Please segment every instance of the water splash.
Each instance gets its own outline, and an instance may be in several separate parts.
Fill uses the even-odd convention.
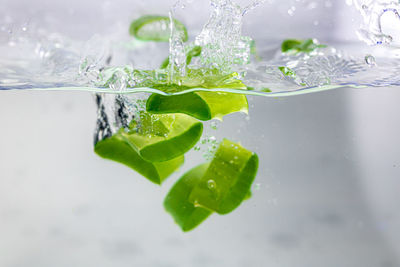
[[[145,111],[145,96],[141,95],[127,96],[119,94],[100,94],[98,93],[94,95],[97,108],[97,120],[94,137],[94,144],[117,133],[120,129],[124,129],[126,131],[139,131],[141,127],[133,128],[129,126],[131,121],[134,121],[136,125],[140,126],[141,118],[141,113]]]
[[[234,65],[240,65],[249,63],[250,59],[252,39],[250,37],[242,36],[242,24],[243,16],[256,7],[265,2],[265,0],[256,0],[249,5],[243,8],[231,0],[210,0],[211,12],[210,16],[199,35],[195,39],[194,43],[185,46],[182,36],[179,35],[174,26],[173,17],[178,9],[184,9],[190,1],[180,0],[174,4],[169,13],[171,22],[170,53],[170,82],[179,84],[179,78],[185,76],[186,64],[186,55],[187,47],[195,45],[201,46],[202,50],[199,67],[202,67],[210,69],[214,68],[220,70],[222,74],[231,72]]]
[[[400,0],[353,0],[354,5],[358,10],[361,14],[363,18],[363,23],[360,29],[357,33],[360,39],[370,45],[390,44],[393,40],[392,36],[384,33],[382,29],[381,21],[382,17],[385,13],[390,12],[394,13],[399,20],[400,18]]]
[[[37,88],[41,90],[77,90],[123,94],[143,92],[167,94],[154,88],[154,84],[167,84],[173,78],[175,83],[180,84],[179,76],[184,75],[187,68],[183,56],[189,47],[199,43],[205,47],[201,59],[194,60],[189,67],[215,67],[227,72],[231,69],[239,73],[237,77],[249,87],[247,91],[225,88],[216,88],[212,90],[234,92],[275,97],[300,94],[347,86],[379,86],[400,85],[399,71],[400,65],[392,47],[380,47],[380,55],[374,53],[377,62],[373,63],[371,58],[365,58],[366,51],[344,47],[352,56],[348,56],[335,49],[329,48],[317,52],[313,54],[287,55],[280,53],[279,44],[273,47],[268,43],[260,43],[257,50],[262,60],[252,62],[248,65],[250,38],[242,36],[241,28],[243,16],[264,1],[255,1],[244,9],[230,0],[211,0],[211,15],[200,34],[192,43],[183,43],[179,35],[175,33],[172,25],[171,56],[174,60],[172,71],[165,70],[151,72],[140,70],[156,68],[165,57],[162,49],[167,48],[167,44],[142,43],[132,40],[118,46],[106,44],[122,36],[98,36],[86,43],[72,42],[56,34],[36,31],[34,24],[15,26],[11,29],[7,23],[0,27],[0,36],[4,42],[0,48],[4,56],[0,60],[0,89],[24,89]],[[364,15],[371,14],[372,10],[382,9],[382,3],[398,6],[398,1],[361,1],[355,1],[358,7],[365,2]],[[280,66],[292,69],[295,75],[285,77],[280,70]],[[171,10],[183,9],[191,1],[182,0]],[[168,93],[182,93],[200,89],[193,88]],[[14,60],[11,56],[24,51],[19,60]],[[143,64],[149,60],[154,60],[154,65]],[[119,58],[124,59],[122,63],[114,60]],[[81,76],[77,75],[79,64]],[[126,67],[109,67],[113,65],[125,66]],[[168,73],[179,73],[168,77]],[[391,8],[384,12],[392,11],[396,14]],[[9,44],[10,39],[14,45]],[[175,14],[172,10],[171,16]]]
[[[250,38],[241,36],[242,21],[244,10],[237,4],[228,0],[212,0],[211,3],[212,9],[210,18],[203,28],[200,34],[196,37],[195,44],[203,47],[201,58],[202,65],[207,68],[216,68],[226,73],[231,71],[232,66],[235,64],[243,64],[249,62],[250,48]]]

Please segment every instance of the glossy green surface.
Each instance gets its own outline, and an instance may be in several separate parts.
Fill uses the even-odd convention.
[[[199,183],[190,194],[189,201],[203,207],[221,214],[227,214],[239,206],[249,193],[251,185],[255,178],[258,167],[258,156],[254,153],[246,149],[239,144],[224,139],[220,145],[209,167]]]
[[[221,120],[223,116],[236,112],[248,112],[248,103],[245,95],[220,92],[195,92],[186,94],[173,96],[165,96],[157,94],[152,94],[147,101],[146,108],[148,112],[157,114],[174,113],[182,113],[187,114],[201,120],[205,121],[216,118]]]
[[[189,231],[196,227],[210,215],[213,213],[206,209],[201,207],[197,207],[192,203],[188,199],[190,194],[193,189],[198,183],[206,171],[210,163],[204,163],[192,169],[183,175],[175,184],[169,192],[164,201],[164,206],[168,213],[169,212],[174,219],[176,223],[180,226],[183,231]]]
[[[161,184],[164,180],[180,167],[184,162],[184,156],[182,155],[168,161],[162,162],[149,162],[145,160],[118,134],[98,142],[95,146],[95,153],[103,158],[112,160],[123,164],[136,171],[151,181],[157,184]]]

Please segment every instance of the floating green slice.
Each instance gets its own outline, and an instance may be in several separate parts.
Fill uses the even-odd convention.
[[[184,161],[184,156],[182,155],[174,159],[168,160],[170,161],[152,163],[145,160],[122,138],[120,134],[116,134],[111,137],[98,142],[95,146],[95,153],[99,155],[100,157],[112,160],[123,164],[133,169],[151,181],[157,184],[161,184],[165,179],[182,165]]]
[[[305,53],[309,53],[313,51],[318,48],[322,48],[326,47],[326,45],[322,45],[317,43],[317,42],[312,39],[300,40],[293,39],[289,39],[282,42],[281,48],[282,52],[298,53],[301,52]]]
[[[202,123],[191,117],[184,114],[168,114],[164,115],[141,113],[141,123],[131,125],[131,127],[137,129],[127,133],[122,131],[121,136],[144,160],[151,162],[160,162],[167,161],[182,155],[191,149],[198,141],[202,134],[203,127]]]
[[[203,176],[207,169],[210,163],[206,163],[198,166],[192,169],[186,173],[177,181],[173,187],[169,192],[164,201],[164,206],[167,211],[171,214],[175,221],[181,228],[185,232],[191,230],[197,226],[209,216],[212,212],[208,210],[201,207],[195,207],[194,204],[188,201],[189,196],[193,189],[198,183]]]
[[[239,144],[224,139],[217,150],[214,157],[209,166],[206,172],[199,182],[192,191],[189,197],[189,201],[195,205],[214,211],[220,214],[226,214],[238,207],[248,194],[252,183],[256,175],[258,167],[258,156],[254,153],[246,149]]]
[[[237,94],[221,92],[208,92],[200,91],[180,95],[170,96],[165,96],[157,94],[153,94],[147,99],[146,108],[148,112],[157,114],[174,113],[183,113],[204,121],[216,118],[219,119],[228,114],[236,112],[248,112],[248,104],[246,96],[242,94]]]
[[[150,15],[146,15],[139,18],[131,23],[129,31],[131,35],[138,39],[143,41],[147,41],[168,42],[170,37],[170,20],[168,16]],[[187,30],[183,23],[175,19],[174,20],[174,25],[178,34],[180,34],[185,43],[188,39],[188,35]]]

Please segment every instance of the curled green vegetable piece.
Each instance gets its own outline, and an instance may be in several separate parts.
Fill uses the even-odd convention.
[[[203,127],[202,123],[191,117],[184,114],[167,114],[163,115],[151,114],[144,112],[141,116],[140,124],[133,123],[130,127],[134,129],[133,131],[121,133],[121,137],[145,160],[151,162],[161,162],[170,160],[182,155],[191,149],[198,141],[202,134]]]
[[[157,94],[153,94],[147,99],[146,108],[148,112],[156,114],[177,113],[183,113],[191,116],[203,121],[214,119],[222,119],[223,116],[236,112],[248,112],[248,104],[246,96],[242,94],[237,94],[222,92],[208,92],[200,91],[180,95],[170,96],[165,96]]]
[[[208,210],[201,207],[197,207],[192,203],[188,201],[189,196],[192,190],[198,183],[206,171],[210,163],[206,163],[198,166],[192,169],[186,173],[177,181],[173,187],[169,192],[164,201],[164,206],[167,211],[171,214],[175,221],[181,228],[185,232],[189,231],[197,226],[209,216],[212,212]]]
[[[168,42],[170,37],[170,20],[168,16],[150,15],[146,15],[137,19],[131,23],[129,31],[131,35],[140,40],[145,41]],[[183,23],[175,19],[174,20],[174,25],[178,34],[180,34],[183,41],[186,42],[188,39],[188,35],[187,30]]]
[[[209,167],[210,163],[203,163],[185,173],[175,184],[166,197],[164,201],[164,207],[171,215],[184,232],[190,231],[196,227],[212,214],[211,210],[195,205],[189,201],[189,197],[192,191],[199,183]],[[253,195],[249,189],[243,200],[248,200]]]
[[[213,159],[204,175],[192,191],[188,199],[196,206],[202,207],[221,214],[226,214],[232,211],[240,205],[243,200],[245,200],[249,193],[251,185],[255,178],[258,167],[258,156],[254,153],[246,149],[239,144],[224,139],[217,150]]]
[[[118,133],[110,137],[96,143],[94,152],[103,158],[112,160],[123,164],[136,171],[151,181],[157,184],[161,184],[164,180],[179,168],[184,163],[184,156],[182,155],[168,161],[151,163],[145,160],[122,138]]]

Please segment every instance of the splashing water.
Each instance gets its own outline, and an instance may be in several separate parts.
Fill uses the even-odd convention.
[[[389,44],[393,41],[393,37],[384,33],[383,34],[381,22],[382,17],[385,13],[390,12],[394,13],[399,20],[400,18],[400,0],[353,0],[354,5],[358,9],[361,14],[363,18],[363,23],[358,33],[359,38],[365,42],[370,45]]]
[[[95,36],[85,43],[68,40],[64,37],[35,29],[34,25],[21,25],[21,30],[3,31],[8,40],[5,45],[0,43],[0,49],[5,56],[0,61],[0,89],[33,89],[47,90],[51,89],[80,90],[121,94],[144,92],[157,92],[163,94],[177,94],[195,90],[216,90],[275,97],[307,93],[348,86],[400,86],[398,53],[389,47],[380,47],[382,53],[366,58],[372,51],[362,51],[357,47],[339,45],[336,47],[320,48],[311,53],[290,54],[282,53],[277,43],[273,48],[267,41],[257,44],[257,59],[251,52],[253,42],[251,38],[242,35],[243,18],[248,12],[264,2],[260,0],[256,1],[245,7],[240,6],[232,0],[210,0],[210,16],[197,37],[190,43],[184,43],[180,34],[175,28],[172,19],[179,9],[183,9],[194,0],[180,0],[171,8],[170,15],[171,36],[169,46],[170,70],[148,71],[142,69],[156,69],[164,58],[163,50],[168,44],[145,43],[136,40],[120,41],[114,36]],[[189,69],[217,69],[222,73],[236,72],[235,80],[240,79],[247,86],[248,90],[225,88],[197,88],[168,91],[156,89],[155,84],[179,84],[187,74],[186,52],[199,44],[202,48],[201,55],[190,63]],[[362,13],[364,18],[363,35],[370,44],[385,43],[390,41],[391,37],[382,33],[380,18],[386,12],[392,12],[398,16],[399,1],[386,1],[358,0],[353,3]],[[290,69],[292,75],[283,75],[281,68]],[[14,55],[22,57],[15,60]]]
[[[250,38],[241,36],[242,21],[244,10],[238,5],[228,0],[212,0],[211,3],[212,9],[210,19],[203,28],[200,34],[196,37],[195,44],[203,47],[201,58],[201,61],[204,66],[208,68],[215,68],[219,69],[223,72],[230,72],[233,65],[236,64],[244,64],[249,61],[250,51]]]
[[[231,72],[234,65],[242,65],[250,62],[250,52],[252,39],[250,37],[242,36],[242,24],[243,16],[259,5],[265,2],[265,0],[257,0],[243,8],[234,2],[229,0],[210,0],[211,14],[209,19],[204,26],[201,32],[196,38],[194,44],[189,44],[186,48],[182,39],[174,27],[173,18],[178,8],[184,9],[188,1],[181,0],[175,3],[169,13],[171,25],[170,52],[170,62],[173,62],[170,67],[170,81],[177,83],[175,76],[182,77],[185,75],[186,63],[186,55],[187,47],[193,47],[193,45],[202,46],[202,51],[200,61],[200,66],[209,69],[215,68],[226,74]]]

